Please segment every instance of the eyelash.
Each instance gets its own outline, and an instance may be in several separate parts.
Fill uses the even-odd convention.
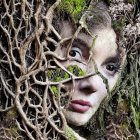
[[[113,75],[120,72],[121,68],[121,66],[117,64],[109,64],[107,65],[106,64],[106,68],[108,72],[109,70],[109,73],[114,73],[110,75]],[[112,71],[107,69],[107,66],[109,66],[110,65],[114,66],[114,70],[112,70]]]
[[[115,74],[120,72],[121,71],[121,67],[119,63],[113,62],[108,63],[106,66],[105,65],[107,72],[108,70],[108,74],[112,76],[116,75]],[[69,56],[71,51],[72,51],[78,54],[79,54],[80,58],[77,59],[81,59],[82,55],[81,49],[78,47],[74,45],[73,45],[69,53]],[[108,66],[111,65],[113,66],[113,70],[111,70],[107,69],[107,65]],[[76,55],[74,56],[70,55],[73,57],[76,57]]]
[[[119,73],[121,69],[121,67],[119,66],[115,68],[115,73]]]
[[[69,53],[70,56],[75,57],[77,53],[78,54],[79,54],[80,57],[82,57],[82,52],[80,48],[76,47],[72,47],[72,48]],[[75,56],[71,56],[74,54],[70,54],[73,52],[71,51],[75,52]]]

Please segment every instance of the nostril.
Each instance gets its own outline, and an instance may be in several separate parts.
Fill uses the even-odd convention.
[[[93,84],[87,81],[84,81],[80,83],[79,86],[79,90],[84,93],[89,94],[96,92],[96,91]]]
[[[90,86],[89,86],[82,88],[81,91],[87,94],[90,94],[95,92],[95,90]]]

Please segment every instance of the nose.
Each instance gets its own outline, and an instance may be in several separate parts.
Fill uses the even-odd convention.
[[[79,85],[79,90],[83,93],[87,94],[91,94],[95,92],[96,92],[96,90],[92,81],[89,80],[91,79],[85,79],[80,81],[78,87]]]

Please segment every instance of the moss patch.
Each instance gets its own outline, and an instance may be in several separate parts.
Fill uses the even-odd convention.
[[[68,71],[69,71],[76,76],[84,76],[85,74],[85,72],[80,68],[76,65],[70,65],[69,67],[68,65],[68,69],[67,67]]]
[[[65,134],[68,139],[69,140],[77,140],[77,139],[74,134],[73,129],[72,130],[69,126],[65,126],[64,129]]]
[[[67,72],[60,68],[56,68],[58,69],[53,69],[48,71],[47,75],[49,80],[53,82],[59,82],[66,79],[70,78],[70,76]],[[85,71],[84,71],[76,65],[71,65],[69,66],[68,66],[67,70],[76,76],[84,76],[85,75]]]
[[[79,19],[77,18],[81,16],[82,11],[83,11],[87,8],[86,4],[87,5],[88,2],[89,4],[89,0],[62,0],[58,8],[59,12],[66,12],[70,14],[74,20],[75,20]]]
[[[58,90],[57,86],[51,86],[51,88],[56,98],[57,98],[59,94],[59,90]]]
[[[49,80],[53,82],[57,82],[61,81],[65,79],[68,79],[70,77],[69,74],[62,69],[60,68],[56,68],[58,69],[53,69],[48,71],[47,75]]]

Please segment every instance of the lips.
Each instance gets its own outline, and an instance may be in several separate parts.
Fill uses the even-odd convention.
[[[90,102],[82,100],[72,100],[69,106],[69,109],[75,112],[82,113],[86,113],[84,112],[88,111],[91,106]]]

